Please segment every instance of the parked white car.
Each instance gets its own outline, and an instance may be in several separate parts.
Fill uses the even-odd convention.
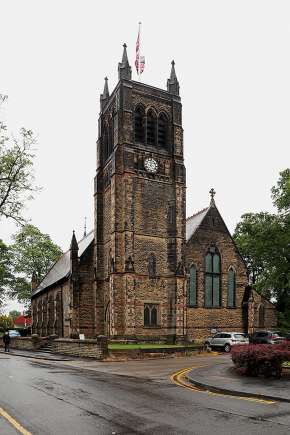
[[[213,349],[214,348],[221,348],[226,352],[230,352],[232,346],[235,345],[240,345],[249,344],[249,340],[247,336],[245,334],[238,332],[221,332],[217,333],[212,337],[207,338],[204,342],[204,345],[209,347]]]

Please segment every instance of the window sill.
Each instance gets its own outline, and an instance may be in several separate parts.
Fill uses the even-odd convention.
[[[220,306],[203,306],[203,308],[208,309],[221,309],[226,307]]]
[[[236,309],[239,307],[235,306],[226,306],[227,309]]]
[[[146,325],[142,326],[146,329],[161,329],[161,326],[156,325],[158,326],[144,326]]]
[[[187,305],[187,308],[198,308],[198,305],[196,304],[194,305]]]

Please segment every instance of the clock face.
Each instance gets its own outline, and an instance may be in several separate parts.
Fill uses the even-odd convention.
[[[154,173],[156,173],[158,169],[158,165],[157,161],[153,158],[146,158],[144,162],[144,166],[147,172]]]

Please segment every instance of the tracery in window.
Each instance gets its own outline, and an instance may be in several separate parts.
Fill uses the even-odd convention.
[[[158,306],[155,304],[144,304],[144,326],[149,327],[153,327],[158,325]]]
[[[220,286],[221,276],[221,272],[220,255],[216,247],[212,246],[209,251],[206,255],[205,260],[205,307],[217,307],[221,306],[221,291]]]

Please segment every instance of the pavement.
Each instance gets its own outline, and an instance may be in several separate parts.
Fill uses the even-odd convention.
[[[259,377],[250,377],[243,375],[239,375],[236,371],[230,358],[220,358],[217,360],[213,361],[205,366],[196,368],[187,373],[187,379],[194,385],[208,390],[213,392],[248,397],[252,397],[286,402],[290,402],[290,372],[280,379],[276,379],[272,378],[266,379]]]
[[[87,370],[121,376],[131,376],[144,379],[158,379],[162,376],[167,377],[169,370],[175,371],[182,369],[187,366],[195,368],[186,372],[186,378],[189,382],[198,387],[209,391],[224,394],[285,402],[290,402],[290,369],[289,376],[278,379],[267,379],[240,375],[235,371],[230,355],[211,353],[213,354],[196,354],[190,358],[189,357],[171,358],[166,359],[166,364],[160,364],[160,359],[151,359],[124,361],[118,365],[118,361],[100,361],[90,358],[79,358],[38,351],[23,351],[15,350],[10,350],[10,355],[23,357],[46,361],[51,361],[60,362],[69,367],[81,370]]]
[[[14,349],[9,349],[11,350],[5,354],[7,355],[18,356],[23,357],[37,359],[53,361],[69,361],[73,358],[63,355],[58,355],[48,352],[34,351],[30,351]],[[3,348],[0,348],[0,354],[5,353]]]
[[[221,364],[231,357],[227,355],[211,356],[205,355],[175,358],[117,362],[107,362],[79,359],[57,361],[32,358],[30,351],[27,357],[0,353],[0,434],[7,435],[21,433],[27,435],[112,435],[131,434],[162,435],[212,435],[213,431],[225,435],[290,435],[290,414],[289,403],[277,402],[269,402],[212,393],[184,385],[182,375],[175,383],[172,375],[178,373],[205,366]]]

